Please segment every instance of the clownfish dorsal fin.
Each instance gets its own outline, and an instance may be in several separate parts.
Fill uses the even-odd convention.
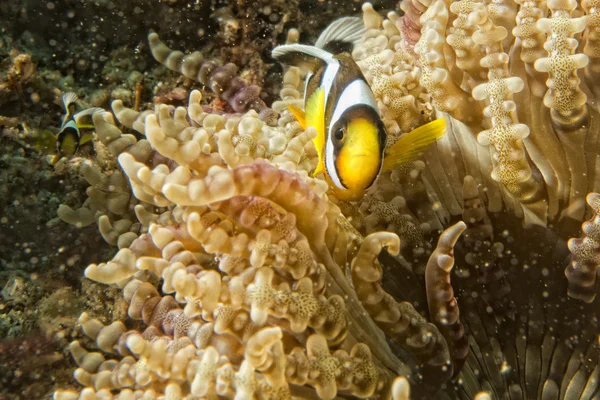
[[[63,106],[66,114],[65,115],[62,122],[61,127],[65,125],[73,116],[77,107],[77,103],[76,103],[79,99],[75,93],[71,92],[63,93],[62,100]]]
[[[326,140],[325,139],[325,96],[323,87],[319,87],[306,102],[305,113],[305,119],[306,127],[312,127],[317,131],[317,135],[313,140],[313,142],[317,151],[319,161],[316,169],[312,176],[314,176],[324,171],[324,149]]]
[[[286,105],[290,111],[294,116],[303,129],[306,130],[307,128],[305,116],[305,112],[299,108],[291,104]]]
[[[358,17],[343,17],[332,22],[320,35],[315,44],[315,47],[325,50],[333,54],[338,54],[344,52],[351,53],[354,47],[359,44],[366,30],[362,19]]]
[[[74,107],[79,99],[77,95],[72,92],[68,92],[63,94],[62,98],[63,106],[66,112],[72,114],[74,114]]]
[[[419,156],[423,152],[432,144],[446,134],[446,122],[444,118],[440,118],[421,126],[410,132],[401,136],[399,140],[394,144],[384,157],[382,172],[389,171],[396,167],[404,164]]]
[[[272,57],[285,64],[291,65],[295,65],[299,67],[304,68],[313,73],[332,60],[333,55],[325,50],[318,48],[314,46],[298,44],[291,44],[289,45],[282,45],[275,48],[272,52]]]

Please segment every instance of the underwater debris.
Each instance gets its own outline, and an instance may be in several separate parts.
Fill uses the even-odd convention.
[[[19,97],[24,97],[23,86],[32,79],[36,71],[37,66],[32,60],[31,55],[13,50],[8,57],[4,59],[0,65],[0,106]]]

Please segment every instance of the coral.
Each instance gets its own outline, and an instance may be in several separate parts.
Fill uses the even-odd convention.
[[[439,111],[446,112],[458,120],[467,124],[471,124],[480,119],[481,114],[480,107],[468,93],[460,87],[460,83],[455,82],[450,74],[447,62],[443,54],[446,43],[446,35],[445,28],[448,24],[449,14],[448,9],[443,1],[436,1],[426,10],[420,18],[420,22],[422,26],[420,39],[415,45],[414,50],[420,60],[420,84],[431,96],[435,106]]]
[[[0,370],[1,374],[0,383],[4,388],[9,388],[23,386],[23,382],[32,381],[44,373],[44,369],[51,368],[53,364],[63,359],[63,355],[56,351],[58,346],[46,337],[42,336],[27,336],[16,339],[4,339],[0,341]],[[36,385],[34,382],[19,394],[24,397],[41,398],[45,394],[46,388],[42,385]]]
[[[240,103],[235,98],[248,87],[231,67],[169,50],[151,33],[150,42],[158,61],[216,90],[233,108],[229,114],[197,90],[191,90],[186,107],[157,103],[153,110],[139,111],[126,108],[121,100],[112,103],[113,115],[95,116],[98,160],[89,166],[90,199],[79,217],[97,220],[103,238],[120,249],[108,262],[92,263],[85,270],[86,278],[120,291],[128,314],[101,321],[91,312],[78,318],[84,334],[68,347],[78,367],[73,376],[84,389],[56,391],[55,399],[132,398],[344,398],[359,397],[403,399],[412,398],[542,398],[585,399],[597,396],[599,314],[593,301],[596,291],[596,216],[583,225],[583,237],[566,242],[586,213],[581,200],[596,187],[597,92],[589,80],[594,74],[597,3],[585,2],[579,10],[572,1],[539,2],[406,0],[401,3],[402,16],[390,11],[383,19],[368,2],[362,9],[367,32],[353,54],[375,94],[392,146],[403,133],[443,115],[451,126],[447,135],[418,159],[381,176],[363,200],[352,204],[335,199],[324,182],[309,175],[315,166],[314,129],[302,130],[286,109],[286,104],[302,105],[302,70],[287,68],[278,100],[269,108],[255,97]],[[230,11],[219,12],[225,40],[235,42],[239,28]],[[16,280],[5,291],[12,294],[23,282]],[[597,214],[596,193],[587,200]],[[288,42],[298,41],[298,30],[289,33]],[[264,110],[273,110],[272,118],[264,118]]]
[[[142,333],[126,332],[121,323],[106,328],[84,318],[82,325],[103,350],[122,354],[129,371],[121,379],[105,373],[120,370],[113,361],[91,362],[76,343],[71,348],[82,369],[75,375],[82,384],[94,386],[95,390],[127,388],[134,382],[138,389],[160,391],[163,385],[147,387],[157,373],[168,381],[165,390],[202,396],[214,393],[227,396],[235,390],[248,396],[284,398],[295,392],[288,385],[312,387],[322,398],[334,398],[337,392],[365,396],[390,394],[393,372],[403,370],[403,364],[390,353],[374,324],[357,323],[362,309],[357,299],[352,307],[341,296],[356,298],[344,275],[332,260],[332,249],[326,243],[337,236],[336,210],[323,196],[327,185],[310,177],[299,166],[302,150],[315,131],[309,131],[288,141],[283,147],[273,138],[277,131],[267,127],[253,111],[234,119],[204,113],[200,106],[201,94],[193,91],[188,108],[177,108],[172,115],[166,106],[159,107],[156,115],[145,116],[144,129],[150,144],[164,156],[177,160],[179,166],[171,171],[162,164],[151,170],[129,153],[123,152],[118,159],[137,197],[156,206],[172,209],[154,217],[141,215],[147,232],[120,250],[110,263],[88,266],[86,277],[104,283],[119,283],[129,307],[128,314],[135,319],[142,319],[150,326]],[[273,162],[254,162],[251,156],[240,157],[235,151],[248,143],[234,140],[245,135],[264,145],[263,155]],[[171,358],[185,357],[186,364],[178,364],[178,372],[169,367]],[[162,293],[175,295],[162,297],[153,284],[152,275],[162,280]],[[177,376],[187,377],[190,387],[183,385]],[[286,166],[290,172],[278,169],[276,165]],[[147,364],[145,373],[135,371]],[[148,342],[153,336],[160,340]]]
[[[429,311],[434,323],[438,327],[448,344],[456,375],[460,370],[468,354],[468,344],[463,325],[460,321],[458,305],[451,283],[451,277],[450,273],[454,265],[454,258],[453,249],[461,234],[467,228],[463,222],[459,222],[442,233],[437,246],[427,264],[425,274],[425,283],[427,292]]]
[[[36,71],[36,65],[29,54],[20,53],[14,49],[9,58],[4,59],[0,66],[0,106],[1,106],[19,96],[24,96],[24,89],[23,85],[30,81]]]
[[[544,96],[544,105],[551,109],[551,115],[553,122],[562,128],[568,130],[571,125],[580,126],[586,122],[588,117],[586,103],[588,98],[579,88],[580,81],[577,75],[577,70],[586,67],[589,61],[588,55],[584,53],[574,54],[579,42],[572,37],[576,34],[580,33],[586,29],[589,16],[576,18],[572,17],[572,13],[577,6],[576,0],[570,1],[552,1],[547,5],[552,13],[551,18],[540,18],[537,23],[538,29],[548,34],[544,48],[552,57],[542,57],[535,62],[534,66],[537,71],[548,73],[547,85],[549,89]]]
[[[600,258],[598,254],[600,247],[600,232],[598,232],[600,207],[600,195],[596,193],[589,193],[586,199],[587,203],[594,210],[594,216],[582,225],[583,237],[575,239],[570,239],[568,243],[569,249],[572,254],[572,260],[564,272],[569,282],[568,294],[572,297],[583,300],[588,303],[593,301],[598,291],[597,284],[597,271],[600,266]]]
[[[122,287],[129,317],[147,325],[142,331],[127,329],[120,320],[106,326],[84,313],[79,320],[83,329],[103,353],[89,353],[76,341],[69,347],[79,367],[74,374],[79,383],[88,387],[81,392],[59,391],[54,395],[58,400],[103,395],[109,390],[126,394],[233,397],[234,392],[257,398],[287,398],[291,396],[333,398],[337,395],[407,398],[408,381],[396,375],[405,375],[415,383],[422,380],[439,385],[459,371],[464,355],[464,341],[452,302],[442,302],[451,291],[443,283],[448,277],[435,278],[429,290],[435,324],[429,322],[408,302],[398,302],[381,287],[382,269],[377,258],[384,247],[392,256],[400,251],[400,240],[395,233],[375,232],[363,239],[344,219],[338,207],[327,198],[327,184],[307,175],[313,163],[303,164],[303,154],[315,132],[311,129],[288,138],[285,122],[273,128],[260,121],[254,110],[238,117],[206,113],[201,106],[202,94],[193,90],[187,108],[171,109],[163,104],[144,116],[115,102],[112,108],[124,124],[142,130],[151,146],[167,164],[149,165],[125,150],[117,157],[136,197],[143,202],[135,207],[142,233],[131,241],[116,228],[113,238],[121,249],[110,262],[90,265],[84,273],[90,280]],[[443,234],[428,263],[447,269],[453,246],[465,225],[460,223]],[[397,358],[384,339],[384,332],[410,355],[410,364]],[[96,117],[97,128],[119,138],[118,129],[107,117]],[[295,99],[291,84],[299,81],[289,74],[282,94]],[[261,152],[249,152],[251,142],[239,139],[246,136],[263,145]],[[149,213],[144,202],[160,208],[160,214]],[[416,394],[436,390],[422,386]],[[351,267],[345,272],[344,259]],[[168,167],[168,159],[178,166]],[[346,245],[353,240],[358,247]]]
[[[516,77],[510,77],[505,60],[508,55],[503,51],[502,40],[507,37],[507,31],[504,27],[495,25],[488,10],[481,3],[476,8],[469,13],[469,18],[476,21],[477,28],[472,37],[473,42],[483,48],[486,55],[480,61],[480,65],[488,70],[488,82],[475,86],[472,91],[473,98],[480,101],[485,99],[489,100],[489,106],[485,107],[484,114],[491,119],[492,129],[481,131],[477,137],[478,143],[485,146],[493,145],[495,152],[494,156],[495,164],[491,174],[492,178],[503,185],[509,193],[518,199],[524,206],[537,215],[542,215],[546,213],[546,204],[540,200],[543,184],[533,174],[530,166],[525,156],[524,146],[522,140],[529,135],[529,126],[519,123],[514,112],[516,106],[513,100],[513,94],[523,90],[524,84],[523,79]],[[537,202],[542,209],[533,211],[534,206],[529,204]],[[453,5],[462,4],[458,2]]]
[[[267,121],[274,121],[278,118],[268,109],[260,97],[260,88],[255,85],[248,85],[240,78],[236,76],[237,68],[234,64],[230,63],[220,66],[213,61],[203,59],[202,54],[197,52],[184,56],[182,52],[172,50],[160,41],[156,33],[151,33],[148,38],[153,56],[160,62],[172,70],[177,71],[188,78],[196,80],[209,88],[218,96],[227,101],[234,111],[243,112],[252,109],[256,111]]]
[[[102,235],[106,242],[113,245],[118,244],[123,247],[131,243],[140,231],[140,225],[133,222],[136,213],[142,212],[135,206],[150,207],[144,203],[140,204],[131,194],[130,187],[123,173],[115,166],[114,157],[124,151],[128,151],[143,161],[152,162],[151,158],[153,153],[147,141],[143,140],[138,141],[133,134],[124,134],[114,126],[111,114],[94,116],[94,123],[99,140],[94,143],[97,155],[95,162],[87,161],[81,165],[80,171],[86,181],[91,185],[86,192],[88,197],[81,207],[75,210],[65,204],[61,204],[57,211],[59,218],[66,222],[80,227],[85,226],[97,221]],[[115,110],[119,110],[123,107],[121,101],[116,101]]]
[[[68,382],[71,378],[72,361],[67,349],[68,344],[79,332],[74,327],[81,311],[92,310],[101,318],[114,311],[114,289],[92,285],[86,280],[82,281],[82,267],[99,258],[112,256],[113,250],[102,239],[96,226],[81,228],[64,224],[56,217],[56,210],[60,203],[78,203],[85,198],[86,183],[78,174],[80,160],[74,159],[54,167],[47,163],[44,155],[31,145],[31,131],[22,126],[26,120],[30,126],[30,114],[39,112],[35,105],[10,102],[2,110],[31,110],[15,116],[17,122],[14,126],[4,125],[0,128],[0,142],[2,149],[0,160],[0,227],[3,233],[0,237],[0,349],[0,398],[13,399],[49,398],[57,382]],[[43,72],[38,68],[33,80],[23,85],[24,93],[31,93],[32,85]],[[40,115],[39,121],[43,122],[49,117]]]
[[[494,213],[506,208],[516,215],[523,215],[525,223],[544,224],[584,218],[583,196],[597,187],[596,167],[597,91],[591,79],[596,63],[595,44],[597,33],[597,8],[593,2],[584,2],[585,16],[575,10],[577,3],[572,1],[546,3],[538,2],[493,2],[465,1],[455,2],[406,0],[400,4],[406,15],[389,14],[387,19],[373,18],[372,6],[363,6],[365,24],[369,27],[362,43],[353,53],[375,93],[389,130],[395,135],[407,131],[431,118],[430,102],[437,112],[447,113],[451,126],[448,135],[425,153],[426,168],[423,174],[433,195],[440,199],[441,212],[456,216],[462,212],[461,186],[464,178],[470,176],[486,189],[485,206]],[[585,80],[580,81],[577,72],[584,69]],[[580,31],[583,46],[578,46]]]

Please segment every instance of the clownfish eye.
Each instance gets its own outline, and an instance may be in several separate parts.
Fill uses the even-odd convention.
[[[335,139],[339,141],[342,141],[345,135],[345,128],[341,127],[337,129],[334,134]]]

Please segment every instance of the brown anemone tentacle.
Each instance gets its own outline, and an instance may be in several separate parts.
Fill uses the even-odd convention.
[[[598,292],[597,283],[597,272],[600,267],[600,194],[596,193],[589,193],[586,199],[587,203],[592,209],[594,213],[593,217],[582,224],[582,237],[570,239],[568,243],[568,247],[572,254],[570,263],[565,270],[565,274],[569,282],[568,293],[569,296],[590,303],[594,300]]]
[[[351,264],[353,284],[359,299],[371,317],[379,327],[404,348],[418,361],[420,372],[428,381],[441,383],[452,375],[450,354],[447,343],[436,326],[430,323],[416,311],[412,304],[405,302],[398,302],[381,287],[382,272],[377,257],[384,246],[393,255],[398,254],[400,247],[400,241],[397,235],[387,232],[377,232],[366,237],[362,244],[358,253]]]
[[[452,360],[453,376],[457,375],[465,361],[468,353],[469,347],[464,327],[459,318],[460,314],[457,301],[452,287],[450,274],[454,265],[454,246],[462,233],[467,227],[465,223],[461,221],[446,229],[441,235],[437,245],[430,257],[426,267],[425,278],[428,304],[430,316],[433,322],[438,328],[448,343]]]

